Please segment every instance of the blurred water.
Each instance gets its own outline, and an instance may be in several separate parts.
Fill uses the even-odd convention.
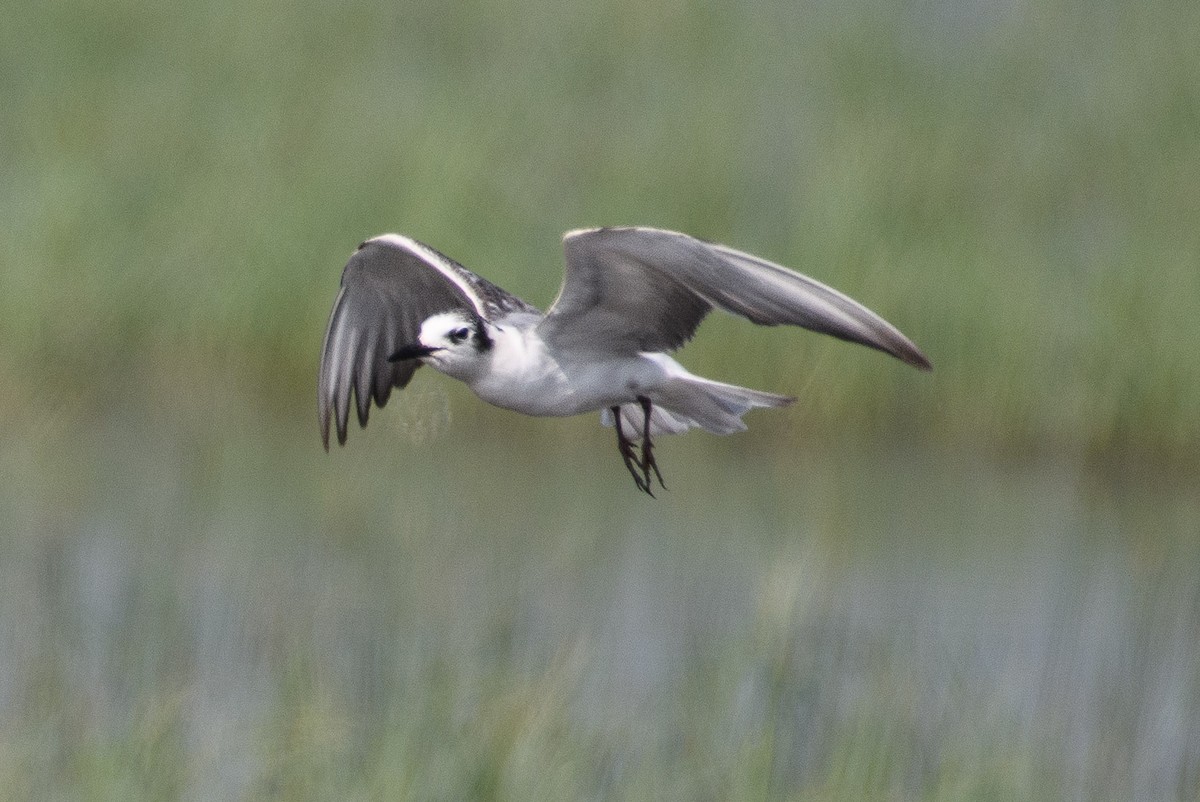
[[[475,446],[453,428],[416,439],[399,413],[331,455],[322,454],[310,426],[233,419],[224,435],[148,413],[5,440],[0,555],[0,769],[27,798],[102,796],[209,799],[374,796],[545,798],[751,798],[767,796],[1126,799],[1194,798],[1200,788],[1200,502],[1182,483],[1058,464],[996,463],[914,449],[780,454],[763,435],[671,439],[660,452],[670,490],[655,502],[635,492],[605,432],[585,421],[513,422],[492,440]]]

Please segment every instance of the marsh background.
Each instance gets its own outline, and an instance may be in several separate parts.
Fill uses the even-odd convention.
[[[1200,5],[1190,2],[675,2],[153,3],[63,1],[10,7],[0,33],[0,794],[13,799],[1195,799],[1200,791],[1200,144]],[[713,317],[681,358],[695,372],[801,398],[788,411],[751,413],[746,435],[666,439],[659,454],[670,489],[655,502],[636,492],[596,419],[530,420],[488,407],[430,370],[330,455],[317,439],[314,383],[319,342],[344,260],[361,239],[393,229],[424,240],[534,303],[548,304],[558,288],[563,230],[599,224],[646,224],[684,230],[794,266],[855,296],[899,325],[931,355],[933,375],[817,335]]]

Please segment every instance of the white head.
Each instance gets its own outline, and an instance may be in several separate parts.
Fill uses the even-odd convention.
[[[393,361],[408,359],[416,359],[456,378],[467,380],[486,366],[493,343],[487,323],[481,319],[461,311],[451,311],[430,316],[422,324],[417,341],[401,347],[389,358]]]

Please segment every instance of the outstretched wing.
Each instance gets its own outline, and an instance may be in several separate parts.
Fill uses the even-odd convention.
[[[335,419],[338,443],[345,444],[352,389],[355,396],[359,424],[365,427],[372,398],[379,407],[385,406],[393,387],[405,388],[419,364],[415,361],[388,362],[388,357],[402,346],[416,341],[423,321],[434,314],[459,309],[489,320],[507,312],[536,310],[428,246],[397,234],[388,234],[364,242],[346,264],[323,341],[318,380],[318,416],[323,445],[328,449],[330,422]]]
[[[626,352],[671,350],[682,346],[693,334],[708,311],[714,306],[762,325],[791,324],[878,349],[920,369],[930,370],[930,363],[917,346],[892,325],[851,298],[808,277],[755,256],[675,232],[646,228],[602,228],[572,232],[565,235],[566,274],[558,297],[538,328],[544,339],[568,348]]]

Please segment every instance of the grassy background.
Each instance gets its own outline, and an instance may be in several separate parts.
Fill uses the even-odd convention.
[[[181,5],[77,1],[14,6],[0,28],[0,538],[0,797],[63,799],[601,799],[1194,799],[1200,786],[1200,600],[1196,481],[1200,476],[1200,5],[1176,0],[983,4],[962,0],[725,3],[531,2],[299,4],[208,0]],[[858,298],[906,331],[934,360],[932,376],[839,341],[713,317],[681,358],[694,372],[802,399],[735,438],[670,438],[660,453],[671,492],[653,505],[637,496],[594,420],[532,421],[487,407],[453,384],[425,375],[344,449],[322,453],[315,428],[316,355],[342,264],[359,240],[388,230],[411,234],[541,306],[558,291],[563,230],[599,224],[653,224],[720,241],[800,269]]]

